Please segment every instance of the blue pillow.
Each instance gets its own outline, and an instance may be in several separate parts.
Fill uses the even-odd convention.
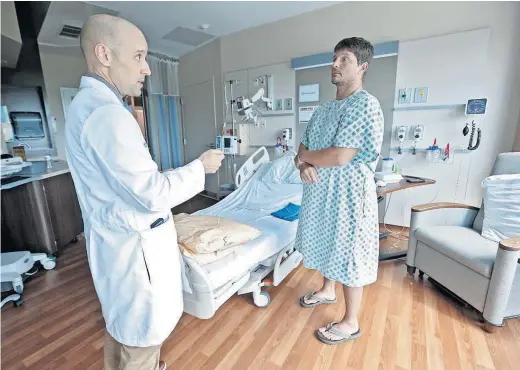
[[[289,221],[293,221],[298,219],[299,218],[300,206],[292,203],[289,203],[288,205],[281,209],[275,212],[271,213],[272,216],[283,220]]]

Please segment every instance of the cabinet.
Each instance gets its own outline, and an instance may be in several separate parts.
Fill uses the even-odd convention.
[[[26,250],[35,253],[58,254],[61,248],[73,241],[83,230],[83,222],[79,205],[70,173],[55,176],[17,186],[11,189],[1,191],[1,214],[2,218],[1,225],[2,229],[1,242],[2,252]]]

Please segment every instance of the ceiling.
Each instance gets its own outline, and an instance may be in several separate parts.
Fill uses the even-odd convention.
[[[118,1],[72,2],[52,2],[38,38],[40,44],[63,47],[79,45],[79,41],[75,39],[69,39],[57,36],[64,24],[80,27],[90,15],[103,13],[117,15],[137,25],[144,33],[148,40],[150,50],[171,56],[178,57],[218,37],[241,31],[250,28],[266,24],[336,4],[337,1],[169,1],[162,2],[156,1]],[[210,25],[208,29],[203,30],[199,27],[204,24]]]

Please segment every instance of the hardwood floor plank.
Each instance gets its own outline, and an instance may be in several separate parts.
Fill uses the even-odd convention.
[[[385,333],[386,315],[388,309],[391,293],[391,289],[383,285],[378,290],[378,296],[376,305],[380,308],[375,314],[374,317],[371,330],[369,333],[363,333],[368,335],[368,340],[362,369],[365,370],[377,369],[380,360],[383,344],[383,338]]]
[[[438,308],[438,298],[436,293],[431,286],[427,284],[423,284],[423,288],[425,291],[425,317],[426,349],[427,365],[428,369],[436,369],[443,370],[446,368],[440,335]]]
[[[475,351],[475,359],[477,364],[477,368],[485,368],[495,370],[495,368],[485,336],[484,330],[480,327],[476,325],[471,325],[469,329],[470,331],[470,339],[472,343],[473,347]]]
[[[452,317],[457,346],[460,362],[460,367],[464,369],[475,369],[477,365],[475,355],[475,351],[470,336],[470,324],[460,309],[453,305],[450,305],[450,311]]]
[[[440,332],[439,332],[445,361],[446,369],[457,369],[460,365],[460,358],[457,347],[457,342],[458,338],[455,337],[455,332],[451,315],[450,305],[455,303],[449,301],[444,297],[440,297],[438,301],[438,316]]]
[[[397,354],[397,342],[399,323],[398,318],[390,316],[387,316],[386,318],[382,349],[380,358],[379,367],[380,370],[393,370],[395,366]]]
[[[416,282],[409,276],[407,276],[400,282],[400,303],[399,301],[400,308],[398,316],[399,318],[399,325],[397,345],[397,351],[398,355],[396,359],[396,367],[398,366],[405,369],[411,369],[412,355],[411,323],[413,304],[413,286]]]

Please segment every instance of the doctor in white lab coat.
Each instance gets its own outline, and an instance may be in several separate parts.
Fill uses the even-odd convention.
[[[205,173],[215,173],[221,165],[223,154],[215,150],[206,152],[198,159],[176,170],[161,173],[152,159],[137,122],[122,100],[122,96],[139,96],[146,76],[151,74],[146,59],[147,43],[141,31],[127,21],[106,14],[90,17],[82,29],[81,44],[89,71],[81,80],[80,90],[70,105],[66,119],[66,154],[82,211],[89,265],[106,324],[105,345],[105,369],[164,369],[165,365],[159,358],[161,345],[174,329],[183,312],[183,298],[182,291],[183,271],[171,209],[194,196],[205,188]]]

